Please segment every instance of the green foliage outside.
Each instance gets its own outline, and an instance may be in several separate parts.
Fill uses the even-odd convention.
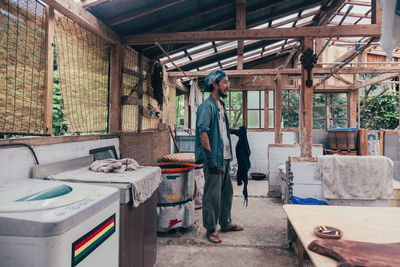
[[[395,129],[399,124],[399,118],[398,93],[395,91],[388,91],[388,93],[378,97],[373,100],[372,101],[373,96],[368,99],[372,100],[364,109],[360,114],[361,128],[378,130],[381,129]]]
[[[52,128],[52,132],[54,136],[61,136],[66,134],[68,130],[66,122],[64,121],[63,114],[63,101],[61,95],[60,87],[59,82],[59,73],[57,68],[56,55],[56,48],[54,48],[54,60],[53,83],[53,115]]]
[[[283,90],[282,93],[282,115],[283,127],[286,128],[298,128],[299,126],[299,90]]]
[[[182,94],[176,97],[176,127],[179,128],[184,126],[184,94]]]

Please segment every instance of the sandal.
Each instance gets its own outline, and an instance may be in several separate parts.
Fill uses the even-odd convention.
[[[206,234],[206,236],[210,242],[215,243],[221,243],[222,241],[219,237],[217,232],[215,231],[207,231]]]
[[[244,227],[239,225],[234,224],[230,224],[230,225],[222,227],[222,225],[220,231],[223,232],[236,231],[240,231],[244,230]]]

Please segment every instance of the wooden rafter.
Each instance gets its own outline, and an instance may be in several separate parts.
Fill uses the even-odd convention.
[[[136,9],[108,20],[106,22],[107,25],[113,26],[128,22],[135,19],[158,11],[175,5],[184,1],[186,0],[165,0],[160,4],[154,4],[141,9]]]
[[[237,30],[241,30],[246,29],[246,0],[236,0],[236,28]],[[238,40],[237,43],[237,69],[243,69],[243,64],[244,44],[244,40]]]
[[[298,68],[289,68],[280,70],[276,69],[257,69],[235,70],[226,70],[226,73],[230,76],[238,77],[252,75],[275,75],[279,74],[286,75],[300,75],[302,71]],[[400,73],[400,66],[390,67],[384,67],[378,66],[376,67],[343,67],[335,73],[340,74],[346,74],[369,73]],[[326,75],[331,74],[334,68],[314,68],[313,71],[314,75]],[[191,77],[204,77],[208,75],[210,71],[187,71],[186,74]],[[168,72],[168,76],[177,78],[185,76],[177,71]]]
[[[184,32],[152,34],[146,34],[130,35],[123,38],[123,42],[127,44],[154,44],[155,42],[164,43],[178,43],[199,42],[203,42],[219,40],[258,40],[262,39],[267,40],[271,40],[291,38],[312,37],[316,38],[333,37],[373,36],[373,37],[381,35],[381,25],[354,25],[346,26],[316,26],[297,28],[274,28],[256,29],[234,30],[209,31],[195,32]]]
[[[400,72],[396,73],[387,73],[379,75],[367,80],[360,81],[348,87],[349,89],[354,90],[361,88],[377,83],[390,79],[397,77],[400,75]]]
[[[43,2],[52,7],[56,10],[61,13],[65,16],[76,22],[85,28],[94,33],[103,39],[107,42],[112,44],[116,44],[120,43],[120,37],[103,23],[73,0],[40,0]]]

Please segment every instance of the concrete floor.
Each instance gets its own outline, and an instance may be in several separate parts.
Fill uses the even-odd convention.
[[[177,232],[168,236],[158,237],[157,244],[157,255],[156,266],[162,267],[163,266],[194,266],[227,266],[231,267],[242,266],[252,267],[263,266],[296,266],[296,259],[294,253],[288,250],[286,231],[286,217],[279,199],[267,198],[268,184],[266,180],[258,181],[250,179],[248,187],[249,197],[249,203],[248,207],[243,206],[243,202],[242,187],[236,186],[236,180],[232,180],[234,187],[234,194],[232,210],[232,218],[233,222],[243,225],[245,229],[239,232],[220,233],[220,238],[224,241],[219,244],[214,244],[208,241],[205,236],[205,231],[202,225],[202,209],[195,210],[195,222],[192,228],[184,233]],[[306,260],[306,266],[313,266],[310,262]]]

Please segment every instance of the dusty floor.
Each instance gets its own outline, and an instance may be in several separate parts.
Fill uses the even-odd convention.
[[[277,199],[267,198],[268,184],[266,180],[258,181],[250,179],[248,188],[249,194],[249,203],[248,207],[243,206],[242,187],[236,186],[236,180],[232,180],[234,187],[234,195],[232,211],[232,221],[245,227],[244,231],[225,233],[220,233],[220,237],[224,241],[220,244],[213,244],[208,241],[205,236],[205,231],[202,225],[202,213],[201,209],[196,210],[195,215],[195,223],[191,229],[181,235],[177,234],[164,237],[158,237],[157,246],[157,257],[156,266],[162,267],[163,266],[227,266],[231,267],[242,266],[252,267],[263,266],[296,266],[296,261],[294,253],[288,250],[286,230],[286,216],[283,210],[281,202]],[[306,260],[306,266],[313,266],[310,262]]]

